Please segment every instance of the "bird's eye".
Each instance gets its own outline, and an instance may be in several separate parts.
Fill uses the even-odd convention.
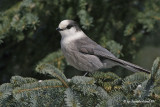
[[[67,29],[69,29],[74,26],[71,25],[69,25],[68,24]]]

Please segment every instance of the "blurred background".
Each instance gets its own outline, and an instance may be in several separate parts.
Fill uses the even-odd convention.
[[[34,72],[37,64],[42,63],[48,63],[52,64],[58,68],[66,74],[69,78],[75,75],[82,75],[86,72],[79,72],[68,64],[65,60],[60,50],[60,41],[61,37],[59,33],[55,30],[58,25],[62,20],[67,19],[71,19],[77,21],[85,33],[91,38],[98,43],[112,52],[116,56],[120,58],[131,62],[150,70],[152,65],[153,60],[160,55],[160,0],[0,0],[0,84],[8,82],[13,75],[20,75],[26,77],[33,77],[39,79],[46,78]],[[108,70],[110,70],[123,77],[132,73],[119,67]]]

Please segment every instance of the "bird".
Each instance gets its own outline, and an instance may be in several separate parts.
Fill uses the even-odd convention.
[[[104,69],[111,68],[115,66],[120,66],[129,70],[133,72],[144,72],[150,74],[150,71],[143,68],[139,66],[123,60],[116,57],[109,51],[105,48],[101,46],[91,39],[86,35],[75,21],[71,20],[65,20],[61,21],[56,29],[61,35],[61,42],[60,40],[61,48],[62,52],[65,58],[70,65],[77,69],[81,71],[85,71],[91,73],[95,72],[99,70]]]

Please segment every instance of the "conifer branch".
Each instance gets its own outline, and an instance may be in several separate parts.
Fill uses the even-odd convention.
[[[64,74],[52,65],[46,64],[41,64],[36,67],[36,71],[39,73],[45,74],[49,74],[49,75],[57,78],[66,86],[64,87],[68,87],[68,81]]]

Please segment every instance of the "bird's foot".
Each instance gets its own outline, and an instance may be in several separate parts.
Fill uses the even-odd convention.
[[[83,76],[85,76],[89,73],[87,71]]]

